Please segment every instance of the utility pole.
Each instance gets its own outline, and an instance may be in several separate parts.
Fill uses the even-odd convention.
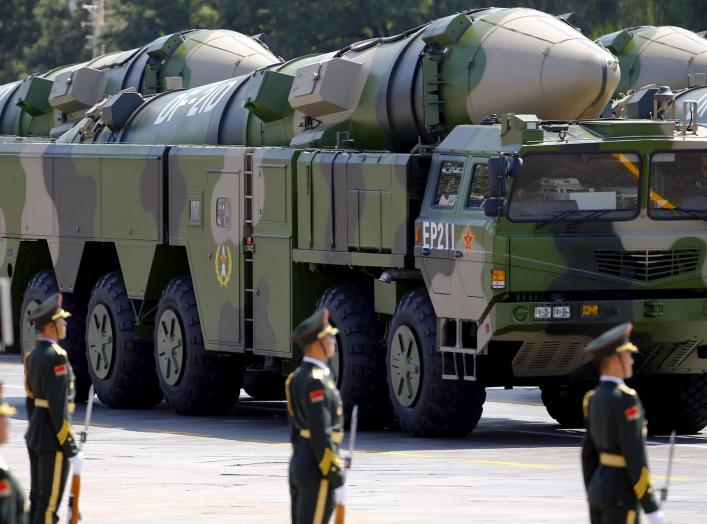
[[[92,0],[92,3],[85,3],[80,6],[88,12],[90,17],[90,21],[82,22],[82,27],[93,27],[92,34],[86,35],[87,43],[87,48],[91,49],[93,58],[105,54],[105,46],[101,38],[105,24],[105,0]],[[76,8],[77,0],[69,0],[69,6],[70,10]]]

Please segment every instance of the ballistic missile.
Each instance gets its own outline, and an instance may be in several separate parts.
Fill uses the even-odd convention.
[[[668,86],[673,90],[688,88],[688,75],[696,73],[707,73],[707,40],[693,32],[679,27],[669,26],[641,26],[619,31],[600,37],[596,41],[617,56],[620,63],[621,77],[616,93],[616,98],[650,85],[657,86]]]
[[[129,88],[148,95],[162,92],[169,89],[195,87],[241,75],[282,61],[268,48],[266,35],[249,37],[237,32],[225,30],[190,30],[161,37],[140,48],[107,54],[84,63],[65,66],[15,82],[0,86],[0,135],[33,136],[57,136],[68,129],[89,108],[107,96]]]
[[[126,92],[114,97],[60,139],[65,142],[104,141],[147,143],[326,146],[348,143],[357,148],[407,151],[419,144],[433,144],[457,125],[494,120],[490,115],[513,112],[537,114],[543,119],[597,118],[615,90],[620,76],[618,61],[604,48],[592,42],[566,20],[526,8],[491,8],[468,11],[442,18],[394,36],[359,41],[335,52],[298,58],[245,75],[193,89],[163,93],[147,100]]]

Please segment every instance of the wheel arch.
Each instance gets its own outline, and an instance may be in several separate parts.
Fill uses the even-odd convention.
[[[191,267],[189,263],[186,248],[182,246],[158,245],[155,250],[154,257],[149,270],[149,274],[145,288],[144,299],[155,300],[159,300],[163,291],[170,281],[178,276],[185,274],[192,277]]]
[[[19,344],[21,339],[20,332],[20,321],[22,304],[26,287],[33,276],[44,269],[54,269],[52,259],[49,250],[48,244],[46,240],[26,240],[19,243],[16,261],[11,278],[11,296],[14,324],[14,333],[16,342],[15,347],[19,349]]]

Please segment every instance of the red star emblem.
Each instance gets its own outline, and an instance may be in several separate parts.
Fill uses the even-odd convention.
[[[465,251],[472,251],[473,247],[473,241],[475,237],[471,232],[470,228],[468,227],[467,227],[464,234],[462,238],[464,239],[465,245]]]

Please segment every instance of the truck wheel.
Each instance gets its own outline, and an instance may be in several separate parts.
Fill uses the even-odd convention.
[[[155,374],[153,362],[148,343],[137,338],[134,333],[134,314],[120,272],[112,272],[102,276],[94,286],[88,306],[88,314],[86,318],[86,341],[88,368],[96,393],[101,401],[106,405],[113,408],[148,408],[158,404],[162,397]]]
[[[283,400],[286,398],[285,391],[285,382],[286,378],[278,371],[271,371],[259,369],[246,369],[243,380],[243,388],[247,394],[257,400],[268,401]]]
[[[584,421],[582,404],[585,392],[592,388],[588,384],[584,387],[577,385],[570,385],[548,384],[540,387],[542,400],[549,415],[561,425],[566,428],[580,428],[584,427]]]
[[[184,275],[175,278],[166,286],[158,303],[154,336],[154,358],[161,389],[167,402],[177,413],[187,415],[224,414],[230,410],[238,398],[243,378],[243,371],[236,358],[229,355],[214,354],[205,350],[196,301],[191,280],[188,276]]]
[[[396,308],[389,330],[387,360],[389,396],[402,430],[417,437],[459,437],[468,434],[477,424],[481,416],[486,395],[484,388],[477,383],[468,381],[442,379],[442,358],[436,347],[436,318],[432,304],[425,289],[418,289],[403,296]]]
[[[364,429],[378,429],[388,424],[391,418],[391,407],[387,401],[385,371],[385,352],[383,344],[383,328],[374,311],[372,291],[367,284],[347,283],[334,286],[326,290],[318,300],[317,307],[327,307],[330,312],[330,323],[341,331],[337,336],[337,354],[330,364],[336,377],[344,405],[345,416],[348,421],[354,405],[359,404],[359,428]]]
[[[63,307],[73,315],[69,320],[66,339],[58,342],[67,352],[70,364],[75,376],[75,402],[86,402],[90,383],[85,352],[85,305],[73,294],[63,294],[64,301]],[[35,328],[30,324],[28,319],[30,312],[51,295],[58,292],[58,287],[53,270],[45,269],[36,274],[29,282],[25,291],[22,304],[20,321],[21,329],[21,339],[20,343],[22,355],[25,355],[35,347],[37,335]]]
[[[707,426],[707,373],[698,375],[681,375],[659,376],[642,379],[638,386],[638,392],[645,409],[649,432],[653,434],[667,434],[674,430],[680,434],[693,434],[698,433]]]

